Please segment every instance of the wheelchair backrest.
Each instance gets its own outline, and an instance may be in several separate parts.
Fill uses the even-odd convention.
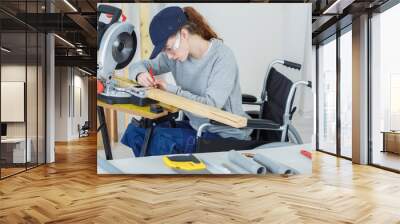
[[[268,75],[266,85],[267,97],[265,101],[264,101],[262,105],[261,118],[271,120],[281,125],[284,123],[283,119],[286,107],[287,101],[291,100],[290,107],[292,107],[294,96],[290,99],[288,99],[290,90],[293,85],[293,82],[281,73],[272,67]]]

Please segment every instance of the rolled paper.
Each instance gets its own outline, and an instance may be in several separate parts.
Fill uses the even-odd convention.
[[[266,171],[265,167],[264,167],[250,159],[244,156],[240,153],[234,150],[232,150],[228,152],[228,159],[234,164],[242,168],[247,171],[251,174],[264,174],[267,172]]]
[[[232,174],[249,174],[249,172],[232,163],[223,163],[222,166],[229,170],[231,173]]]
[[[277,161],[272,160],[265,156],[261,154],[255,154],[255,157],[254,155],[253,160],[265,167],[266,167],[267,171],[272,173],[275,174],[281,174],[288,175],[299,174],[299,172],[295,169],[288,166]]]

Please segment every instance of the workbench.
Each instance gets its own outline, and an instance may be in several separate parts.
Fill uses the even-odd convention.
[[[173,120],[177,118],[179,109],[190,112],[198,116],[203,117],[237,128],[242,128],[247,126],[247,117],[237,115],[209,105],[204,104],[155,88],[150,88],[146,90],[146,97],[156,101],[164,108],[164,112],[160,113],[152,113],[149,106],[144,107],[131,104],[108,104],[102,101],[98,100],[97,103],[98,116],[100,125],[99,130],[101,130],[105,152],[107,160],[112,160],[112,156],[108,131],[105,120],[104,109],[105,108],[123,112],[138,116],[143,117],[140,123],[141,126],[146,128],[144,143],[142,147],[140,156],[146,156],[147,149],[150,142],[150,138],[152,134],[155,125],[166,121],[170,121],[172,127],[176,127]],[[122,77],[114,76],[113,79],[117,82],[119,87],[125,88],[137,84],[133,81]]]
[[[163,156],[153,156],[134,158],[119,159],[110,161],[105,160],[98,156],[98,174],[182,174],[164,165],[162,160]],[[275,147],[262,146],[252,150],[247,150],[242,152],[249,153],[259,153],[264,155],[275,161],[279,162],[295,169],[301,174],[312,174],[312,160],[304,156],[299,151],[303,149],[310,151],[313,148],[311,144],[304,144],[302,145],[295,145]],[[207,166],[207,174],[234,174],[224,167],[223,164],[230,163],[227,156],[228,152],[199,153],[193,153],[196,157],[204,162]]]
[[[150,106],[139,106],[131,104],[108,104],[99,100],[97,102],[97,109],[99,122],[99,126],[98,130],[100,130],[102,135],[103,142],[106,158],[108,160],[113,160],[112,154],[109,135],[107,127],[105,120],[104,109],[109,109],[124,112],[136,116],[142,117],[142,120],[140,120],[140,125],[146,129],[145,133],[144,142],[142,146],[140,156],[146,156],[147,150],[151,140],[151,136],[153,131],[156,124],[161,123],[166,121],[170,121],[172,126],[175,125],[174,121],[178,116],[179,109],[165,104],[159,103],[160,106],[163,107],[164,111],[160,113],[152,113],[150,110]]]

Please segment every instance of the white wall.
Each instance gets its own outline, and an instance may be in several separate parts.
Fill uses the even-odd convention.
[[[72,139],[73,138],[78,138],[78,130],[77,128],[78,124],[83,125],[85,121],[88,121],[88,78],[85,76],[80,76],[84,73],[80,73],[76,74],[77,70],[75,70],[74,81],[73,86],[74,84],[74,90],[72,98],[74,98],[74,103],[75,105],[73,109],[75,111],[73,114],[73,118],[71,121],[71,126],[72,128],[70,134]],[[76,92],[80,89],[80,93]],[[82,95],[78,98],[78,94]],[[80,100],[82,102],[77,102]],[[82,110],[80,114],[80,109]]]
[[[55,121],[56,126],[55,129],[55,141],[66,141],[68,138],[67,132],[68,132],[67,128],[68,106],[68,85],[69,81],[68,80],[68,76],[63,74],[67,74],[68,68],[66,67],[56,67],[55,69],[56,73],[55,78]]]
[[[78,124],[83,125],[88,119],[88,78],[82,75],[85,74],[74,68],[68,67],[56,67],[56,71],[55,84],[56,88],[55,95],[55,141],[69,141],[78,138]],[[80,114],[79,105],[82,105],[82,114]],[[81,98],[79,95],[78,90],[80,89]]]

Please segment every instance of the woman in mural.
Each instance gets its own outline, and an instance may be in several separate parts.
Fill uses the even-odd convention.
[[[166,7],[153,17],[150,26],[150,35],[154,48],[149,60],[144,60],[134,64],[130,68],[130,78],[136,80],[140,84],[147,87],[156,87],[183,97],[224,110],[237,115],[247,116],[242,107],[241,90],[239,82],[239,72],[237,63],[233,53],[229,47],[225,45],[200,14],[193,7]],[[156,127],[152,135],[147,155],[156,155],[186,153],[192,153],[195,149],[196,130],[204,123],[210,122],[206,118],[200,117],[188,112],[184,112],[186,120],[177,122],[175,129],[165,124],[161,124]],[[204,138],[224,138],[249,139],[250,129],[237,129],[229,127],[210,126],[203,135]],[[121,142],[133,149],[135,155],[138,156],[144,139],[145,130],[130,123],[124,134]],[[171,72],[175,79],[177,85],[171,85],[160,79],[154,79],[150,71],[156,75]]]

